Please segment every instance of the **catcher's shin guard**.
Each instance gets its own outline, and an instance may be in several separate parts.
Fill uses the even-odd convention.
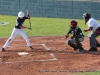
[[[75,43],[79,51],[79,53],[82,53],[84,51],[82,45],[78,39],[76,39]]]
[[[76,45],[78,49],[83,50],[82,44],[78,41],[76,41]]]
[[[76,45],[70,42],[72,41],[68,40],[68,42],[67,42],[69,46],[72,46],[70,47],[74,48],[75,51],[77,48],[78,47],[74,46]]]

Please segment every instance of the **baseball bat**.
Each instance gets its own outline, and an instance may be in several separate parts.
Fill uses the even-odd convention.
[[[26,12],[27,10],[27,16],[30,16],[29,10],[27,8]],[[30,28],[33,28],[31,26],[31,22],[29,17],[29,20]]]

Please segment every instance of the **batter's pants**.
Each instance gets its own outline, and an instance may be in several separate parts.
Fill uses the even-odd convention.
[[[25,40],[27,44],[27,46],[31,46],[31,45],[27,36],[23,29],[20,29],[14,28],[11,35],[4,45],[3,48],[7,48],[8,46],[17,35],[20,34]],[[20,42],[20,41],[19,40],[19,42]]]

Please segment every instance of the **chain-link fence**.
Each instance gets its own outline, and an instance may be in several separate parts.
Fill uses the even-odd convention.
[[[99,0],[0,0],[0,14],[3,15],[12,15],[17,16],[17,15],[19,11],[23,11],[26,15],[26,9],[29,9],[31,16],[35,17],[39,17],[56,18],[60,18],[77,19],[82,19],[82,14],[86,12],[90,13],[94,18],[99,19],[100,19],[100,4]],[[49,34],[47,35],[57,35],[57,33],[61,33],[60,35],[64,34],[65,33],[61,31],[66,31],[66,30],[62,25],[61,23],[61,28],[63,29],[59,31],[59,27],[57,31],[55,31],[52,33],[50,33],[52,32],[45,30],[50,28],[52,29],[51,30],[55,30],[56,29],[56,26],[55,29],[51,27],[51,23],[53,23],[52,21],[50,22],[46,20],[47,23],[43,24],[48,26],[43,27],[40,24],[33,22],[33,20],[36,20],[34,19],[30,21],[32,21],[32,23],[33,24],[38,26],[36,27],[37,26],[32,27],[35,28],[31,31],[26,30],[26,34],[27,32],[29,36],[37,36],[37,34],[41,36],[40,33],[45,35]],[[6,36],[10,36],[12,30],[14,26],[15,22],[16,19],[12,17],[11,17],[7,19],[5,18],[4,21],[7,21],[7,23],[10,18],[12,20],[10,21],[9,21],[12,26],[11,27],[7,26],[4,28],[5,27],[0,27],[1,32],[0,34],[2,34],[2,31],[5,31],[3,35],[6,37]],[[4,19],[2,18],[1,17],[5,17],[4,16],[0,16],[0,18],[1,21]],[[58,24],[53,24],[57,26],[58,26]],[[45,28],[45,29],[43,32],[42,29]],[[59,21],[59,22],[63,23],[61,21]],[[37,33],[36,35],[33,33]],[[45,22],[44,19],[43,22]],[[58,23],[58,21],[56,22],[57,23]],[[8,29],[9,28],[11,29]],[[44,34],[45,33],[47,34]]]
[[[94,1],[99,2],[100,0],[46,0],[49,1],[91,1],[96,2]]]
[[[0,0],[0,14],[7,15],[17,15],[16,13],[20,11],[21,10],[25,12],[27,8],[29,9],[32,16],[37,17],[49,17],[64,18],[72,18],[81,19],[82,14],[85,12],[91,13],[93,17],[98,18],[96,19],[100,19],[99,12],[100,14],[100,9],[99,11],[100,5],[100,0],[13,0],[15,1],[9,0]]]

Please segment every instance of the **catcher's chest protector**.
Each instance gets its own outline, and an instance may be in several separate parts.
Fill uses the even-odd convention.
[[[77,33],[77,29],[73,29],[72,32],[72,33],[74,37]]]

